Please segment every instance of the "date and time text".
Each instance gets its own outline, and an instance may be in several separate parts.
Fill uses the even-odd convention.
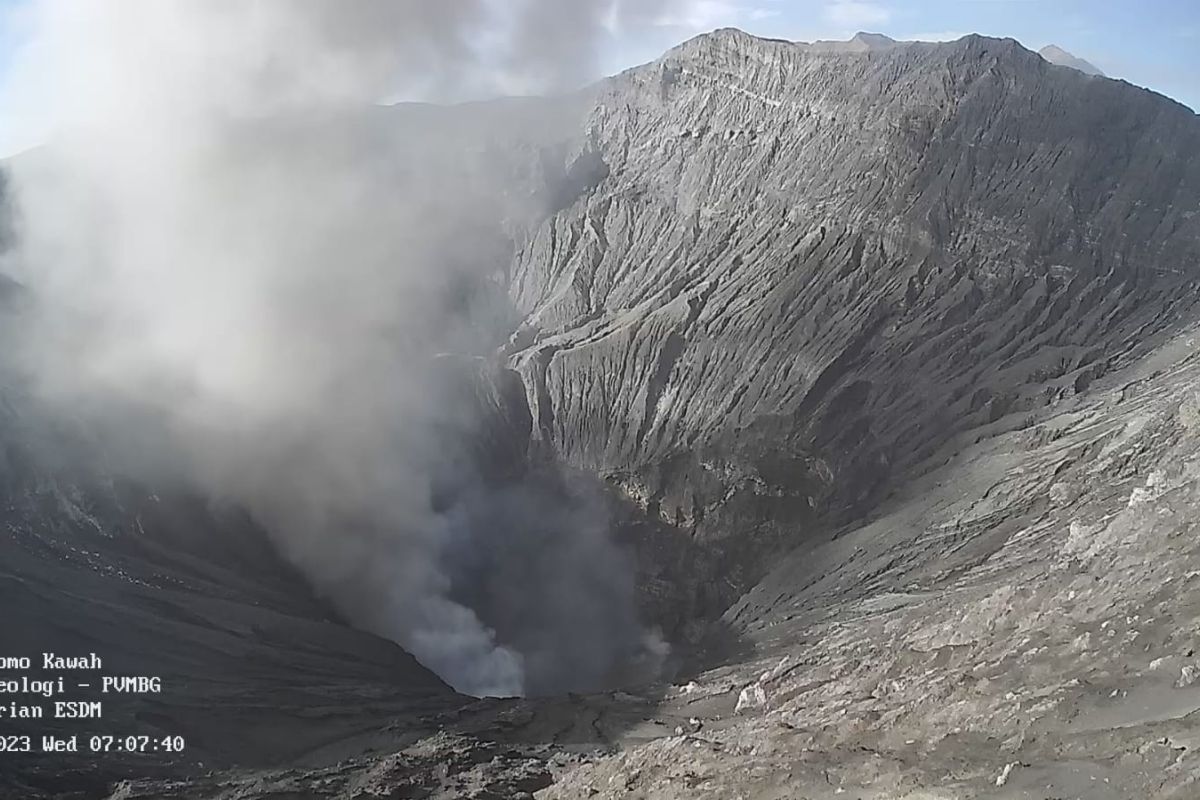
[[[180,754],[186,749],[185,738],[175,735],[99,732],[100,722],[105,719],[105,704],[136,695],[157,695],[163,692],[163,681],[155,676],[106,674],[102,658],[93,653],[82,656],[42,653],[35,656],[0,656],[0,758],[7,754]],[[43,720],[49,725],[52,720],[74,722],[59,722],[54,732],[38,733],[32,731]],[[62,726],[80,725],[79,732],[62,732]]]

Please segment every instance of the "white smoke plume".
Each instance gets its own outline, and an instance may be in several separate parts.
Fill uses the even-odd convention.
[[[639,651],[642,635],[633,612],[630,567],[610,541],[601,508],[567,481],[490,486],[462,443],[490,435],[472,395],[490,391],[481,366],[507,323],[482,278],[504,268],[505,232],[497,209],[511,193],[501,178],[463,165],[454,151],[439,163],[414,163],[402,112],[376,105],[384,97],[456,99],[515,85],[545,90],[571,89],[587,78],[615,18],[632,27],[657,17],[662,4],[605,0],[527,0],[518,4],[464,0],[36,0],[28,18],[36,41],[12,72],[22,85],[0,113],[41,115],[53,121],[53,140],[9,167],[18,203],[18,245],[4,265],[35,297],[26,356],[43,398],[66,412],[100,424],[125,441],[125,464],[142,478],[185,480],[218,501],[243,505],[270,531],[280,549],[357,624],[397,640],[458,689],[483,696],[589,687]]]

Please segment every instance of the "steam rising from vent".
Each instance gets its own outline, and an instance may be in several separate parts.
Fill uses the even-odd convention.
[[[472,0],[40,0],[31,17],[38,41],[13,72],[25,86],[38,86],[37,107],[4,109],[8,114],[42,114],[56,121],[54,143],[12,164],[20,211],[19,246],[3,266],[33,291],[27,363],[51,406],[99,425],[121,443],[122,464],[143,480],[176,480],[249,510],[270,530],[281,550],[358,624],[395,639],[461,691],[501,695],[589,688],[648,652],[632,606],[631,567],[610,542],[601,503],[568,475],[517,474],[498,440],[522,422],[504,417],[522,391],[489,357],[510,326],[503,287],[491,278],[509,258],[512,226],[537,208],[513,204],[506,182],[451,147],[438,158],[406,126],[406,111],[373,105],[385,97],[457,98],[512,87],[554,89],[579,84],[614,18],[633,26],[662,12],[651,3],[528,0],[499,19],[498,4]]]

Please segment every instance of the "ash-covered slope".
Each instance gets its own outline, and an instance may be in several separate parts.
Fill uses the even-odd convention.
[[[773,502],[788,491],[754,461],[782,451],[820,460],[826,481],[812,524],[780,526],[801,543],[723,615],[723,625],[744,637],[742,652],[670,692],[658,718],[684,721],[663,737],[563,774],[545,798],[862,797],[866,798],[1193,797],[1199,785],[1196,507],[1200,502],[1196,385],[1200,119],[1165,98],[1047,64],[1011,42],[980,39],[833,56],[725,32],[688,45],[651,69],[619,78],[596,127],[620,144],[609,151],[638,178],[605,199],[638,224],[601,224],[590,200],[575,240],[559,232],[552,242],[596,241],[627,256],[530,260],[534,274],[573,276],[531,304],[570,343],[545,372],[549,407],[569,411],[546,435],[605,469],[639,478],[652,509],[673,513],[671,487],[716,474],[683,525],[745,541],[763,530],[712,519],[736,493],[721,493],[721,481],[736,477]],[[662,375],[646,440],[631,436],[602,404],[553,402],[595,390],[637,420],[642,396],[624,406],[595,361],[643,379]],[[637,299],[602,335],[575,340],[574,303],[626,289]],[[642,369],[630,352],[660,354],[654,339],[673,335],[668,369]],[[672,265],[637,291],[621,277],[643,265]],[[673,477],[657,452],[700,465]],[[748,518],[776,515],[764,501],[743,511]],[[697,273],[714,280],[690,295],[687,282]],[[674,306],[649,302],[654,293],[684,298]],[[670,211],[692,213],[691,235]],[[830,538],[812,533],[845,520]]]
[[[756,39],[738,31],[721,31],[686,43],[657,62],[610,80],[599,90],[584,146],[595,182],[533,233],[516,258],[511,293],[525,320],[511,360],[526,380],[538,435],[565,460],[607,476],[661,520],[724,552],[706,573],[687,568],[713,608],[735,597],[759,571],[761,555],[867,509],[904,475],[952,442],[965,444],[1016,426],[1142,351],[1191,313],[1200,240],[1200,126],[1189,110],[1144,90],[1054,67],[1013,41],[972,36],[953,43],[833,48]]]
[[[40,412],[8,369],[0,369],[0,606],[0,649],[5,657],[29,656],[33,669],[6,670],[5,681],[68,679],[66,694],[32,698],[21,692],[5,694],[4,735],[30,735],[40,751],[42,736],[81,737],[79,752],[56,754],[5,752],[0,774],[0,797],[99,797],[113,783],[129,776],[174,775],[209,768],[315,759],[331,744],[338,758],[346,741],[396,740],[386,728],[403,723],[407,735],[421,728],[420,718],[462,705],[445,684],[394,644],[350,629],[275,553],[263,531],[238,510],[215,506],[167,481],[154,489],[121,478],[105,457],[106,449],[86,431]],[[183,753],[92,754],[90,735],[183,737],[188,747]],[[100,694],[101,677],[144,676],[161,680],[160,692],[128,695]],[[43,670],[42,652],[76,659],[95,653],[103,666],[94,672]],[[55,701],[101,701],[103,717],[94,720],[54,719]],[[13,719],[7,704],[42,706],[43,719]],[[89,689],[77,689],[71,682],[88,682]]]

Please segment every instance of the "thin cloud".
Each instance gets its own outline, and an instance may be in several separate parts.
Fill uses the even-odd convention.
[[[727,0],[691,0],[676,4],[656,19],[655,24],[660,27],[699,31],[737,24],[743,20],[759,21],[781,15],[781,11],[761,6],[749,6]]]
[[[845,28],[859,28],[887,24],[891,19],[892,15],[890,9],[880,4],[858,0],[836,0],[825,7],[824,14],[826,20],[832,24]]]
[[[897,37],[900,41],[942,42],[955,41],[971,34],[970,32],[962,31],[941,31],[939,32],[928,32],[912,33]]]
[[[759,8],[755,8],[749,12],[749,18],[754,21],[759,21],[780,16],[781,12],[775,9]]]

